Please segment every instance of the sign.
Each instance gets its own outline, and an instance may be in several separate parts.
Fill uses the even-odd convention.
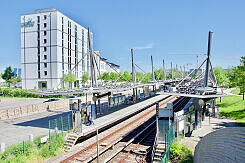
[[[24,23],[21,23],[21,28],[26,27],[24,28],[33,27],[35,22],[31,20],[33,19],[32,18],[28,18],[28,19],[23,18]]]

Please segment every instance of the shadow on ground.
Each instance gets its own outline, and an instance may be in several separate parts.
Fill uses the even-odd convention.
[[[66,116],[71,114],[71,112],[69,111],[67,112],[65,112],[58,114],[50,116],[49,116],[42,118],[37,119],[24,122],[20,123],[17,123],[13,125],[21,126],[25,126],[36,127],[49,129],[49,120],[52,120],[60,118],[62,116]]]

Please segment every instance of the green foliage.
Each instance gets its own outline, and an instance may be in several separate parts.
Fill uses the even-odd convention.
[[[174,142],[171,147],[170,152],[170,158],[172,159],[176,159],[177,157],[178,162],[183,163],[189,163],[193,162],[193,158],[191,150],[189,150],[187,146],[179,144],[178,141],[174,141]]]
[[[228,96],[226,97],[222,97],[222,101],[223,105],[220,104],[218,105],[219,107],[220,116],[222,116],[234,119],[242,126],[245,126],[245,106],[244,102],[240,96]],[[219,99],[217,99],[217,104],[219,101]]]
[[[218,85],[221,86],[228,86],[229,82],[227,71],[224,70],[224,69],[217,67],[218,68],[214,68],[214,71]]]
[[[74,74],[70,73],[66,75],[63,75],[62,80],[65,82],[70,82],[71,83],[76,81],[76,76]]]
[[[27,158],[33,154],[34,152],[33,148],[33,144],[30,142],[25,142],[24,144],[25,148],[25,152],[24,154],[23,147],[23,143],[22,143],[15,145],[9,146],[6,150],[1,156],[0,158],[0,162],[26,162]]]
[[[13,97],[28,98],[60,98],[64,96],[60,95],[46,96],[37,95],[28,93],[29,91],[33,91],[35,90],[21,89],[17,89],[19,88],[14,89],[8,88],[0,88],[0,96],[7,97]]]
[[[0,162],[3,163],[15,162],[19,163],[32,162],[33,157],[35,160],[41,158],[42,162],[45,159],[56,156],[57,155],[63,150],[64,145],[64,141],[65,133],[63,137],[61,134],[58,134],[57,141],[56,140],[56,136],[55,134],[51,136],[51,138],[52,140],[50,144],[47,142],[44,144],[40,144],[40,138],[44,136],[42,136],[35,139],[34,138],[34,143],[29,142],[25,142],[25,154],[23,151],[23,144],[21,143],[17,145],[13,145],[9,146],[3,154],[0,154]]]
[[[163,70],[161,69],[157,70],[155,70],[154,73],[155,80],[163,80]]]
[[[237,88],[231,91],[232,94],[241,95],[240,88]]]
[[[245,90],[245,63],[244,65],[235,67],[233,70],[233,72],[230,77],[231,82],[232,86],[240,88],[240,93],[243,94],[244,94]]]
[[[86,71],[82,76],[82,83],[86,83],[87,82],[89,77],[88,78],[88,73]]]
[[[109,81],[110,79],[110,74],[108,72],[104,72],[106,73],[103,73],[101,77],[103,79],[101,80]]]
[[[10,66],[8,67],[4,70],[4,74],[3,72],[2,78],[7,81],[10,79],[11,79],[12,76],[14,76],[14,74]]]

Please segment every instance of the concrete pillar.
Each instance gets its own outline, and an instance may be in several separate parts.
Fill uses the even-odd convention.
[[[33,139],[33,134],[30,134],[29,137],[29,141],[32,142],[33,142],[34,138]]]
[[[3,141],[1,144],[1,153],[4,153],[5,151],[5,143]]]

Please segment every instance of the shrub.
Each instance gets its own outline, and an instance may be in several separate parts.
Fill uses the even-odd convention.
[[[172,159],[176,159],[176,157],[179,161],[177,162],[184,163],[186,162],[187,163],[193,162],[193,158],[191,150],[190,149],[189,150],[187,146],[179,144],[178,141],[175,141],[172,145],[170,151],[170,158]]]

